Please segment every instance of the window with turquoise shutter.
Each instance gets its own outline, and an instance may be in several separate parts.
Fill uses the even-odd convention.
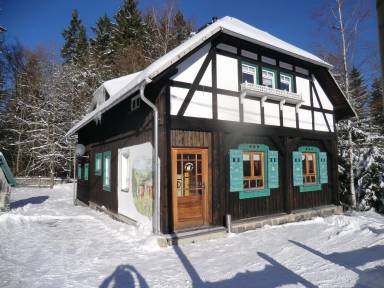
[[[299,192],[307,192],[320,190],[322,189],[321,184],[325,184],[328,183],[327,152],[320,152],[320,149],[318,147],[308,146],[302,146],[296,151],[292,152],[293,172],[293,186],[299,186]]]
[[[80,181],[82,178],[82,164],[80,163],[78,163],[77,168],[77,177]]]
[[[229,164],[230,192],[239,192],[239,198],[242,199],[270,196],[270,189],[279,188],[278,156],[278,151],[269,150],[269,146],[262,144],[240,144],[237,149],[231,149],[229,152]]]

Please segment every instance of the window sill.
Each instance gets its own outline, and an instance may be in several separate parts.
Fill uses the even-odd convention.
[[[110,192],[111,190],[109,189],[111,188],[107,186],[103,186],[103,191]]]
[[[266,188],[262,189],[250,189],[242,191],[239,192],[239,197],[240,199],[244,199],[260,197],[265,197],[270,196],[270,190],[269,188]]]
[[[322,190],[321,184],[308,184],[300,186],[299,185],[299,190],[300,192],[304,192],[317,191]]]

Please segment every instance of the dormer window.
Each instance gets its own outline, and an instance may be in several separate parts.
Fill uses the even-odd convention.
[[[280,89],[283,90],[291,92],[293,92],[293,89],[292,76],[285,74],[280,74]]]
[[[250,65],[242,63],[242,80],[243,84],[245,82],[253,84],[257,84],[257,67],[255,66]]]
[[[276,80],[275,75],[276,75],[275,71],[269,69],[263,68],[262,71],[262,85],[265,86],[272,88],[276,88]]]

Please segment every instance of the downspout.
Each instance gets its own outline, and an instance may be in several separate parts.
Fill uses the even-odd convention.
[[[160,234],[160,180],[159,178],[160,174],[160,170],[158,158],[158,141],[159,143],[158,134],[158,110],[155,104],[151,102],[148,98],[146,98],[144,94],[145,85],[151,82],[151,80],[147,78],[140,86],[140,94],[141,100],[149,106],[153,110],[154,118],[154,149],[153,158],[154,156],[153,164],[154,168],[155,194],[154,208],[153,215],[153,232],[156,234]]]

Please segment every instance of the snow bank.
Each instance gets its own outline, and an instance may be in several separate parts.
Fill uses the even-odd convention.
[[[179,247],[159,248],[155,236],[151,235],[149,227],[136,227],[115,221],[104,214],[85,207],[72,206],[72,185],[63,185],[52,190],[46,189],[16,189],[12,196],[12,201],[23,200],[26,205],[15,209],[0,217],[0,287],[204,287],[354,287],[383,287],[384,279],[384,217],[372,211],[361,213],[356,212],[324,218],[318,218],[308,221],[264,228],[219,239]],[[28,198],[48,196],[45,201],[37,204],[28,203]]]

